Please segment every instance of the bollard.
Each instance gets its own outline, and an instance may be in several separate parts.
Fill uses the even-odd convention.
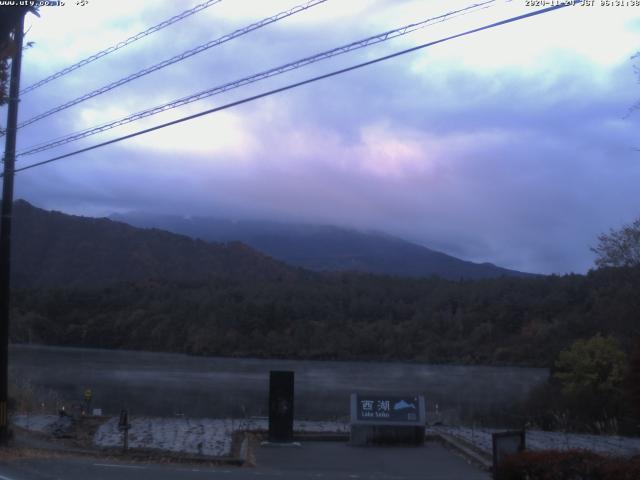
[[[120,413],[120,417],[118,427],[123,433],[123,453],[126,453],[128,450],[128,432],[131,425],[129,424],[128,419],[128,413],[126,409],[122,409]]]

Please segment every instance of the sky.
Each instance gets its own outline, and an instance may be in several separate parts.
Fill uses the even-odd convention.
[[[572,6],[446,42],[367,67],[16,174],[16,195],[39,207],[93,217],[131,211],[328,224],[386,232],[464,259],[537,273],[585,273],[592,267],[598,234],[634,221],[640,214],[640,113],[631,109],[640,99],[639,60],[640,6],[600,6],[597,0],[593,6]],[[19,150],[379,33],[472,5],[475,1],[385,0],[328,1],[198,54],[18,130]],[[294,0],[225,0],[22,96],[19,116],[21,122],[109,83],[301,3]],[[40,9],[40,18],[28,16],[25,41],[35,42],[24,52],[21,83],[24,87],[204,1],[124,0],[91,0]],[[519,1],[500,1],[402,36],[150,117],[67,145],[18,159],[17,168],[292,83],[537,9]]]

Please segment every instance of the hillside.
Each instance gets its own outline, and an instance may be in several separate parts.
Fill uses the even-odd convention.
[[[105,289],[83,290],[23,291],[15,293],[12,341],[73,346],[178,352],[205,355],[357,360],[405,360],[438,363],[550,366],[557,354],[579,338],[587,338],[597,333],[614,335],[628,351],[637,332],[637,313],[640,309],[640,268],[598,270],[585,275],[553,276],[521,279],[503,278],[460,282],[436,278],[416,279],[349,273],[311,276],[307,278],[280,280],[229,279],[201,282],[150,281],[118,284]]]
[[[466,280],[449,280],[438,277],[416,278],[343,272],[319,274],[287,266],[240,243],[216,244],[154,229],[141,229],[107,219],[86,218],[41,210],[21,200],[15,206],[13,265],[15,276],[12,329],[12,341],[61,345],[185,352],[190,354],[303,358],[415,360],[429,362],[529,365],[549,365],[553,358],[576,339],[600,333],[615,335],[626,348],[634,335],[640,303],[637,292],[640,281],[640,269],[601,269],[582,275]]]
[[[14,286],[19,287],[38,288],[55,286],[64,288],[102,286],[117,282],[157,278],[186,281],[203,280],[217,277],[271,279],[297,276],[299,272],[254,250],[239,242],[223,243],[211,243],[155,229],[141,229],[105,218],[88,218],[39,209],[22,200],[17,200],[14,207],[13,241],[12,260]]]
[[[333,226],[292,224],[264,221],[238,221],[201,217],[184,218],[176,216],[131,213],[111,216],[111,218],[142,228],[157,228],[209,241],[240,241],[272,257],[293,265],[317,271],[355,271],[378,274],[386,274],[415,277],[428,277],[435,275],[449,279],[476,279],[506,276],[524,277],[530,274],[502,268],[488,263],[473,263],[380,232],[366,232]]]

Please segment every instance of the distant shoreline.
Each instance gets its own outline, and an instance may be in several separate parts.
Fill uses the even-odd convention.
[[[182,356],[194,359],[244,360],[255,361],[270,361],[324,363],[339,363],[371,365],[375,364],[394,365],[461,368],[483,368],[535,370],[542,370],[549,371],[549,368],[543,367],[518,365],[486,364],[440,363],[432,363],[404,360],[385,360],[369,359],[351,360],[318,358],[314,359],[304,358],[280,357],[224,356],[196,355],[187,353],[159,351],[124,349],[116,349],[85,347],[30,343],[10,343],[9,349],[57,350],[62,350],[82,352],[98,352],[132,354],[145,354],[161,356]]]

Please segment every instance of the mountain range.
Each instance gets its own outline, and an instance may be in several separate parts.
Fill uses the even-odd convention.
[[[49,287],[68,288],[105,286],[115,282],[154,279],[197,281],[219,277],[245,279],[268,280],[299,275],[298,270],[271,258],[239,242],[212,243],[156,229],[141,229],[105,218],[84,217],[39,209],[23,200],[17,200],[14,205],[12,254],[13,282],[16,287],[36,288]]]
[[[133,214],[102,218],[85,217],[40,209],[23,200],[17,200],[14,207],[12,263],[14,286],[31,288],[55,287],[68,288],[104,286],[117,282],[161,279],[191,282],[216,278],[226,278],[262,280],[290,280],[303,276],[317,275],[311,271],[358,271],[368,273],[415,277],[438,276],[449,279],[472,279],[528,275],[492,265],[468,262],[385,234],[365,232],[330,226],[297,225],[272,222],[219,220],[207,218],[187,218]]]
[[[202,217],[184,217],[143,213],[112,214],[111,219],[142,228],[156,228],[212,242],[240,241],[269,256],[295,266],[317,271],[356,271],[368,273],[415,277],[428,277],[434,275],[453,280],[491,278],[506,276],[524,277],[530,274],[499,267],[490,263],[473,263],[384,233],[364,231],[333,226],[286,223],[270,221],[233,220]]]
[[[640,305],[637,287],[640,276],[638,268],[603,268],[581,275],[488,278],[471,281],[448,280],[435,275],[421,278],[348,272],[321,273],[288,265],[239,242],[214,243],[156,229],[138,228],[106,218],[90,218],[42,210],[22,200],[15,203],[11,341],[97,348],[141,349],[205,355],[357,360],[406,360],[436,363],[474,363],[548,366],[577,339],[611,334],[629,351]],[[403,243],[380,235],[317,227],[330,240],[345,238]],[[294,238],[310,235],[317,230],[307,227]]]

